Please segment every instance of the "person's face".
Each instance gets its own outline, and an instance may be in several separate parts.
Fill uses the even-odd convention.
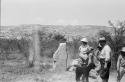
[[[99,46],[97,47],[99,51],[103,50],[101,49],[103,48]]]
[[[125,52],[121,51],[121,54],[124,58],[125,56]]]
[[[103,47],[106,43],[106,41],[99,41],[100,45]]]
[[[83,46],[87,45],[87,42],[81,42]]]

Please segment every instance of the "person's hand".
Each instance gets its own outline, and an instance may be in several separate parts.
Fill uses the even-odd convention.
[[[119,68],[117,66],[117,71],[119,71]]]
[[[107,64],[105,62],[104,69],[108,68],[107,67]]]
[[[56,60],[54,60],[54,63],[56,63]]]
[[[121,71],[117,70],[117,80],[119,80],[120,76],[120,72]]]
[[[117,73],[119,74],[119,69],[117,69]]]

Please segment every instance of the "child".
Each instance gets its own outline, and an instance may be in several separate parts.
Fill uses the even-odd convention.
[[[125,73],[125,48],[124,46],[120,52],[120,54],[118,58],[117,65],[117,71],[118,75],[117,78],[117,82],[120,82],[122,78]]]

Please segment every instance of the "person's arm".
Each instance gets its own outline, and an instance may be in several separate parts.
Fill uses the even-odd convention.
[[[118,58],[117,63],[117,79],[121,78],[120,77],[120,69],[121,57],[122,59],[121,54]]]
[[[94,49],[91,47],[89,47],[88,50],[87,54],[93,53],[92,52]]]
[[[88,54],[89,57],[88,66],[91,62],[92,64],[92,59],[93,55],[92,57],[93,53],[93,50],[95,50],[91,47],[89,47],[89,50],[87,54]]]
[[[121,55],[118,57],[117,64],[117,72],[119,72],[120,68],[120,67]]]
[[[84,58],[84,56],[80,51],[79,56],[79,57]]]
[[[88,57],[89,57],[88,64],[88,66],[91,62],[92,64],[92,53],[90,53]]]
[[[81,50],[81,45],[79,48],[79,56],[82,57],[83,57]]]
[[[105,49],[105,53],[106,57],[105,55],[105,60],[106,62],[110,61],[111,54],[111,50],[110,47],[107,46]]]

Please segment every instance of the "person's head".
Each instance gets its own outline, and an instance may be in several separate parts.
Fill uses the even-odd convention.
[[[106,44],[106,40],[105,37],[101,37],[100,39],[99,37],[99,43],[102,47]]]
[[[122,47],[121,52],[120,50],[121,55],[125,57],[125,47]]]
[[[81,44],[84,46],[88,44],[88,42],[87,38],[82,38],[81,40]]]
[[[97,48],[100,52],[102,49],[102,47],[101,46],[97,46]]]

